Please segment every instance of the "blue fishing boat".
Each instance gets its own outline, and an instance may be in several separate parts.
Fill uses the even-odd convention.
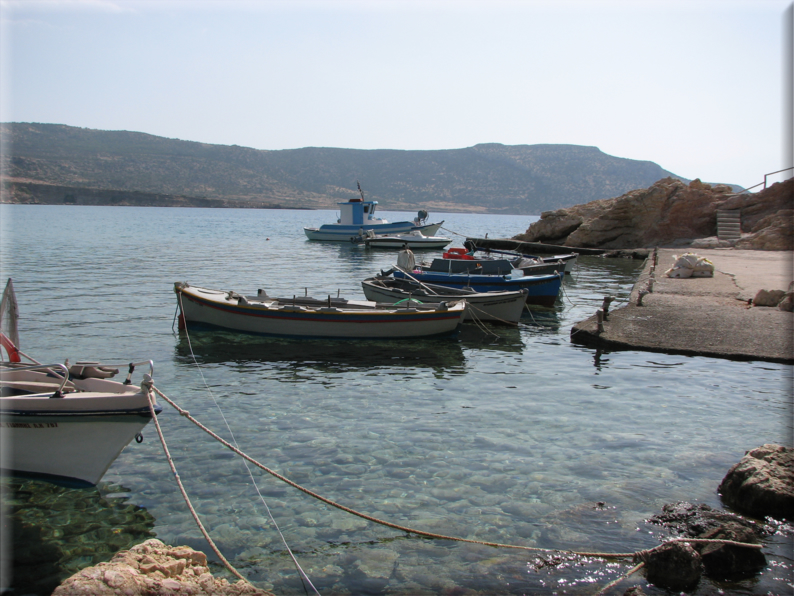
[[[515,291],[524,289],[528,291],[526,303],[544,306],[553,306],[558,298],[564,274],[563,272],[525,276],[519,269],[506,275],[488,274],[454,273],[416,269],[412,270],[406,270],[399,268],[394,268],[382,275],[390,274],[397,279],[413,279],[421,283],[434,284],[458,288],[470,288],[477,292],[494,292]]]
[[[338,203],[340,210],[340,215],[337,222],[323,225],[318,228],[305,227],[304,232],[309,240],[348,242],[359,240],[367,231],[371,230],[378,235],[407,233],[415,230],[421,232],[425,236],[435,236],[443,222],[433,223],[427,223],[428,213],[423,210],[419,211],[417,217],[412,221],[389,222],[385,219],[374,216],[378,201],[367,201],[359,184],[360,198],[351,199],[350,201]]]
[[[499,259],[508,260],[513,263],[515,267],[524,270],[526,274],[531,274],[528,270],[533,267],[550,266],[555,266],[559,269],[564,269],[565,273],[572,273],[573,269],[577,262],[578,253],[570,253],[545,256],[524,254],[519,252],[477,247],[471,240],[465,240],[463,249],[451,249],[443,255],[445,259],[463,259],[479,261]]]

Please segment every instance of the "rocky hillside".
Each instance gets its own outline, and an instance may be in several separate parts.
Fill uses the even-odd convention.
[[[430,151],[372,150],[313,148],[273,151],[181,141],[135,132],[94,130],[53,124],[4,123],[0,130],[6,149],[2,156],[5,202],[22,202],[96,204],[97,194],[86,193],[86,189],[110,191],[117,204],[136,204],[145,197],[176,197],[184,205],[194,200],[237,201],[248,206],[303,208],[336,208],[336,203],[357,196],[356,183],[359,179],[368,199],[379,200],[382,209],[529,214],[616,196],[673,175],[654,163],[609,156],[595,147],[568,145],[518,145],[483,144],[461,149]]]
[[[540,220],[532,224],[525,234],[517,236],[517,240],[578,247],[620,249],[660,246],[688,246],[710,248],[733,246],[744,249],[777,250],[794,250],[794,179],[775,184],[757,193],[735,194],[729,186],[704,184],[699,179],[687,184],[677,179],[665,178],[645,189],[631,191],[616,198],[595,201],[576,206],[543,213]],[[740,210],[742,239],[731,241],[717,240],[717,210]]]

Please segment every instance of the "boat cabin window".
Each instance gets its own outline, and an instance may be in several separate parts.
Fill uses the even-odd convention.
[[[369,205],[363,205],[364,213],[369,213]]]

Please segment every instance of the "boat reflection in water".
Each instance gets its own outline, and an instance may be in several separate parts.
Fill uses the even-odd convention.
[[[64,580],[85,567],[108,561],[117,553],[155,536],[155,518],[144,508],[127,503],[128,488],[104,483],[94,487],[75,489],[40,481],[5,476],[2,480],[2,496],[4,504],[4,527],[11,531],[3,531],[8,543],[4,545],[12,558],[9,567],[11,577],[3,579],[8,593],[47,596]]]
[[[460,343],[453,338],[422,338],[407,340],[383,340],[377,339],[355,340],[302,339],[260,336],[221,330],[191,330],[189,337],[181,331],[176,346],[177,362],[192,366],[191,348],[199,365],[209,364],[232,363],[243,365],[254,363],[310,367],[321,372],[344,372],[350,370],[396,368],[431,369],[438,373],[449,372],[464,373],[465,357]]]
[[[485,326],[472,324],[464,324],[459,331],[457,338],[459,345],[464,348],[474,350],[497,351],[516,354],[522,353],[526,346],[521,338],[521,331],[516,327],[489,325]]]

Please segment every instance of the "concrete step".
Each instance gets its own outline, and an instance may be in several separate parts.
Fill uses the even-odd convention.
[[[733,240],[741,238],[741,210],[721,210],[717,212],[717,238],[725,240]]]

